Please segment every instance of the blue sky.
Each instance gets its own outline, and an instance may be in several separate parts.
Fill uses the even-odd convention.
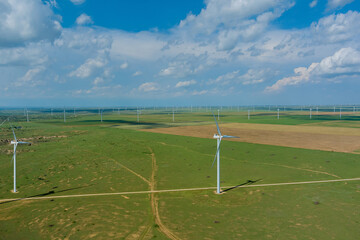
[[[333,104],[359,104],[360,76],[360,0],[354,0],[208,0],[204,1],[194,0],[173,1],[163,0],[104,1],[92,0],[1,0],[0,8],[0,107],[25,106],[58,106],[191,105]]]

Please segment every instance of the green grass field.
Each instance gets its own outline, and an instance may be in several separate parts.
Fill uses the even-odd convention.
[[[359,178],[360,155],[246,143],[223,141],[221,149],[221,177],[224,193],[220,195],[214,193],[215,189],[187,191],[75,197],[61,199],[57,196],[85,194],[131,192],[142,191],[216,187],[216,167],[211,168],[216,148],[216,140],[137,131],[138,129],[187,125],[214,124],[214,134],[216,129],[211,112],[177,113],[172,123],[172,112],[143,111],[138,124],[136,113],[130,111],[118,113],[105,113],[101,124],[99,114],[85,113],[74,116],[69,115],[65,124],[60,113],[55,116],[42,113],[32,114],[29,124],[21,115],[12,117],[14,126],[23,127],[16,130],[17,137],[32,142],[32,146],[17,146],[17,185],[19,193],[11,193],[13,184],[12,145],[3,141],[0,146],[0,199],[29,198],[47,197],[42,199],[0,201],[0,239],[204,239],[357,239],[360,235],[360,181],[349,181],[278,186],[250,186],[263,184]],[[315,124],[333,127],[360,127],[359,114],[345,115],[340,122],[338,116],[318,115],[311,118],[300,111],[283,113],[278,121],[275,113],[255,112],[249,121],[246,112],[229,111],[220,114],[220,123],[237,122],[298,125],[303,124]],[[0,129],[0,140],[11,140],[13,135],[6,122]],[[248,186],[232,188],[239,185]]]

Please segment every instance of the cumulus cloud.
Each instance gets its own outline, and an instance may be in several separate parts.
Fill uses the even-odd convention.
[[[87,95],[91,94],[91,96],[101,96],[114,97],[118,96],[119,92],[119,91],[122,87],[122,86],[118,84],[119,85],[105,86],[100,86],[102,87],[96,86],[91,87],[93,88],[85,89],[81,89],[73,91],[72,92],[73,95],[76,96]]]
[[[249,69],[245,75],[239,76],[239,80],[241,81],[243,85],[248,85],[261,83],[265,81],[266,77],[270,76],[268,75],[273,75],[273,74],[270,69]]]
[[[94,81],[93,82],[94,85],[96,85],[100,84],[104,82],[104,79],[100,77],[96,77]]]
[[[15,82],[15,86],[17,87],[24,86],[35,86],[41,82],[41,80],[38,80],[34,79],[39,73],[45,70],[45,68],[41,66],[38,67],[34,68],[33,68],[27,71],[25,75],[18,80],[20,81]]]
[[[93,21],[89,15],[88,17],[88,15],[84,13],[82,14],[76,19],[76,23],[79,25],[81,25],[92,24],[93,22]]]
[[[124,69],[128,68],[128,63],[126,62],[120,65],[121,70],[122,69]]]
[[[205,8],[197,15],[189,14],[186,19],[182,20],[179,26],[179,31],[183,30],[185,35],[191,35],[191,37],[202,40],[209,39],[209,37],[218,36],[217,43],[219,50],[231,50],[237,45],[239,41],[250,41],[263,33],[265,29],[271,21],[281,16],[284,11],[294,5],[292,0],[279,0],[275,1],[267,0],[259,0],[255,1],[249,0],[225,0],[221,1],[215,0],[208,0]]]
[[[195,80],[192,80],[188,81],[180,81],[176,84],[175,88],[176,86],[176,88],[185,87],[196,84],[197,82]]]
[[[312,63],[308,68],[304,67],[301,67],[294,69],[295,76],[283,78],[265,89],[266,92],[273,92],[282,90],[285,86],[292,85],[296,85],[301,84],[306,82],[315,81],[316,79],[323,78],[329,79],[334,78],[341,76],[357,75],[360,74],[360,53],[358,50],[348,47],[350,48],[343,48],[337,51],[334,55],[327,57],[323,59],[318,63]]]
[[[50,4],[46,4],[38,0],[19,0],[15,1],[9,0],[4,0],[0,2],[0,47],[7,47],[20,46],[30,42],[34,42],[44,40],[52,41],[60,36],[62,28],[59,21],[60,17],[54,14],[51,8]]]
[[[48,60],[48,54],[41,47],[36,44],[31,44],[26,47],[17,47],[0,49],[0,67],[1,65],[10,66],[29,66],[40,65],[44,63]]]
[[[309,4],[310,8],[314,8],[318,3],[318,0],[314,0]]]
[[[318,22],[311,25],[311,29],[313,33],[317,35],[319,41],[324,42],[331,42],[329,43],[341,42],[355,38],[353,37],[359,38],[360,30],[358,24],[360,21],[360,13],[355,11],[349,11],[343,15],[342,13],[335,15],[335,14],[322,18]]]
[[[155,91],[158,96],[174,97],[176,93],[191,96],[191,95],[214,94],[229,95],[243,90],[262,91],[266,82],[274,80],[275,72],[287,73],[296,66],[307,66],[295,69],[295,74],[286,75],[289,80],[280,82],[274,88],[282,89],[288,85],[321,80],[345,75],[332,73],[333,68],[328,68],[329,75],[321,74],[326,66],[318,66],[324,59],[341,48],[350,46],[354,49],[360,49],[360,29],[357,24],[360,20],[358,11],[329,15],[326,11],[325,16],[310,26],[300,29],[280,29],[281,24],[272,24],[283,12],[292,7],[294,0],[206,0],[204,9],[198,14],[189,14],[180,24],[165,32],[145,31],[135,33],[86,25],[80,27],[76,26],[60,30],[58,38],[42,37],[39,41],[26,38],[8,48],[0,43],[0,65],[7,72],[1,76],[5,83],[10,85],[13,78],[19,79],[26,75],[23,69],[35,69],[40,66],[44,66],[46,70],[34,74],[33,80],[45,78],[46,90],[64,93],[74,93],[75,89],[80,94],[113,92],[110,86],[104,85],[122,83],[121,93],[132,95]],[[11,1],[0,0],[0,20],[5,12],[12,12],[5,5]],[[51,85],[54,76],[58,76],[59,82],[67,82],[60,90],[57,84]],[[41,4],[50,9],[49,18],[44,23],[57,19],[51,11],[51,5]],[[196,86],[206,86],[215,85],[211,91],[192,87]],[[140,86],[139,79],[134,77],[141,76],[145,83]],[[65,81],[69,77],[80,78],[75,81]],[[305,3],[314,5],[317,0],[312,0]],[[90,22],[85,17],[79,24]],[[83,89],[77,90],[80,81]],[[159,85],[162,80],[167,85]],[[54,39],[53,44],[49,41],[41,41]],[[26,0],[19,0],[20,4]],[[6,24],[1,21],[0,26]],[[0,39],[4,38],[0,32]],[[27,0],[31,3],[36,0]]]
[[[141,71],[137,71],[131,75],[133,76],[136,77],[134,76],[138,76],[142,75],[142,72]]]
[[[70,73],[69,76],[71,77],[75,76],[79,78],[84,78],[88,77],[93,73],[95,69],[104,67],[107,63],[108,62],[104,59],[99,57],[95,59],[91,58],[86,60],[84,64],[83,64],[78,68]]]
[[[195,96],[198,95],[203,95],[208,93],[208,90],[204,90],[198,91],[196,90],[191,93],[191,94]]]
[[[218,76],[215,80],[210,81],[209,84],[215,84],[226,85],[230,84],[233,85],[238,83],[244,85],[249,85],[261,83],[265,81],[266,77],[267,77],[274,74],[270,69],[248,69],[248,71],[244,74],[240,74],[242,73],[238,70],[227,73],[223,75]]]
[[[344,6],[354,1],[355,0],[328,0],[327,7],[329,10],[342,8]]]
[[[84,4],[83,3],[87,0],[70,0],[73,4],[78,5]]]
[[[180,78],[199,73],[200,72],[204,69],[204,67],[201,63],[197,66],[192,66],[196,64],[189,61],[175,61],[169,63],[167,68],[160,69],[159,76],[169,76],[177,78]]]
[[[159,89],[157,84],[154,82],[147,82],[142,84],[141,84],[138,89],[139,91],[148,92],[155,91]]]
[[[144,60],[149,60],[154,61],[161,57],[161,53],[163,48],[167,43],[163,40],[159,39],[156,34],[148,33],[144,32],[136,33],[128,33],[120,31],[112,32],[111,57],[115,59],[124,59],[124,57],[128,58]]]

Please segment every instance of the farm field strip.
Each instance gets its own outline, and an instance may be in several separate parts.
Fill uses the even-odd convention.
[[[356,153],[360,148],[360,129],[339,128],[329,127],[307,126],[271,125],[267,124],[225,123],[221,125],[223,133],[230,133],[233,135],[241,137],[237,139],[232,139],[229,141],[235,141],[271,145],[308,149],[352,153]],[[169,128],[143,129],[141,131],[178,135],[187,136],[206,138],[212,138],[212,135],[215,133],[216,129],[213,125],[204,125],[202,126],[186,126]]]
[[[46,199],[65,198],[89,197],[103,196],[120,195],[143,194],[163,193],[170,192],[175,192],[196,191],[216,189],[216,187],[204,187],[202,188],[196,188],[176,189],[154,190],[127,192],[104,193],[84,194],[64,195],[56,196],[34,197],[26,198],[0,199],[0,204],[6,202],[18,201],[31,200],[42,200]],[[324,180],[314,181],[292,182],[277,183],[261,184],[244,185],[238,186],[234,186],[237,188],[247,188],[262,187],[275,186],[298,185],[308,184],[327,183],[339,182],[356,181],[360,181],[360,176],[359,178],[339,179]],[[221,188],[235,188],[232,186],[225,186]]]

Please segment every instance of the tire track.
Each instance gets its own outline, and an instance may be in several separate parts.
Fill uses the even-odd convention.
[[[150,182],[151,196],[151,205],[153,214],[155,219],[155,223],[159,226],[159,230],[169,238],[174,240],[178,240],[179,238],[164,225],[161,220],[159,212],[158,203],[158,199],[155,195],[156,183],[156,178],[155,180],[157,170],[156,159],[155,154],[150,146],[148,148],[151,153],[152,163],[152,173]]]

